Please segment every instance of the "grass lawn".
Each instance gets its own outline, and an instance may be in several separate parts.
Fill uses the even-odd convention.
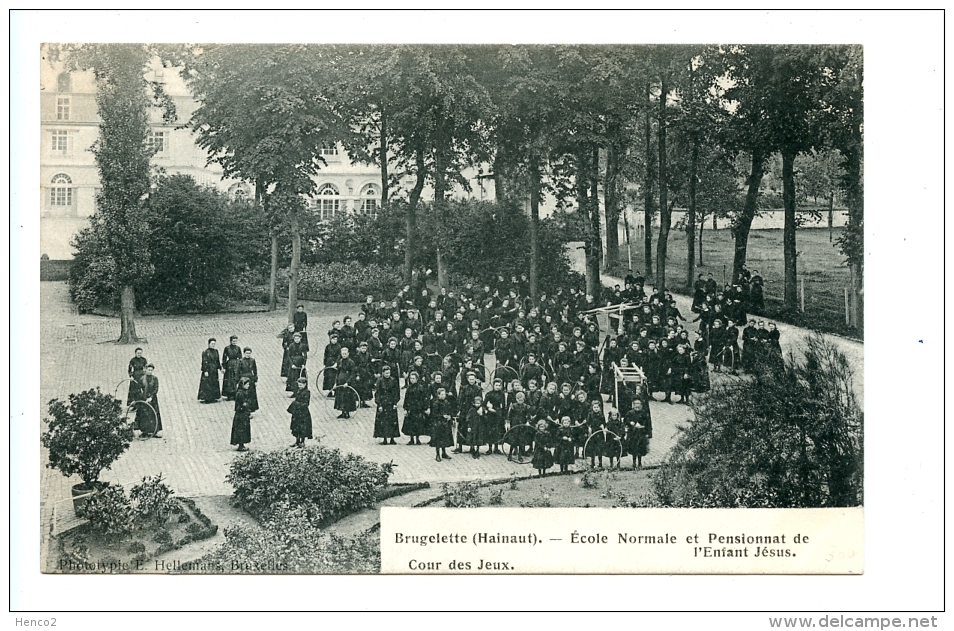
[[[587,472],[576,472],[568,474],[556,474],[552,472],[543,478],[514,479],[507,483],[478,486],[477,482],[447,485],[457,498],[467,497],[466,506],[532,507],[629,507],[642,504],[641,500],[651,495],[650,471],[644,470],[634,471],[628,467],[621,470],[598,469]],[[438,500],[433,506],[445,506],[444,500]]]
[[[850,273],[836,242],[843,229],[835,228],[830,244],[828,228],[811,228],[797,231],[798,277],[805,283],[805,314],[782,314],[784,260],[783,255],[782,230],[754,230],[750,233],[747,254],[747,266],[750,271],[758,270],[765,280],[766,316],[795,324],[856,337],[857,333],[845,327],[844,289],[850,286]],[[696,246],[696,273],[711,274],[720,283],[731,278],[734,247],[734,241],[730,230],[706,231],[703,235],[703,265],[698,264],[698,240]],[[667,273],[673,287],[683,289],[685,279],[687,239],[683,229],[670,232]],[[635,269],[643,269],[642,239],[633,236],[633,265]],[[620,247],[620,261],[615,275],[625,276],[628,265],[628,254],[625,242]],[[654,235],[654,253],[657,242]]]

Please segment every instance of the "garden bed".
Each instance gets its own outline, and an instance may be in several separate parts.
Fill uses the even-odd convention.
[[[176,550],[195,542],[207,539],[216,535],[218,528],[196,505],[193,500],[186,498],[173,498],[169,514],[161,523],[154,519],[137,521],[131,532],[122,536],[109,536],[95,532],[88,523],[58,537],[56,541],[56,553],[51,561],[50,572],[87,574],[91,573],[114,574],[163,571],[151,563],[152,559],[172,550]]]

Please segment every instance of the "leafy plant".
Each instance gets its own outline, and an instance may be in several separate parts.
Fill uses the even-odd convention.
[[[123,415],[120,401],[96,388],[69,395],[67,403],[55,398],[49,402],[48,409],[50,416],[47,420],[48,430],[41,435],[41,444],[49,450],[48,467],[58,469],[67,477],[78,473],[88,487],[96,483],[103,470],[108,470],[115,461],[127,450],[134,435],[132,426]]]
[[[300,270],[299,283],[299,298],[310,300],[346,302],[361,302],[367,295],[382,296],[394,296],[401,288],[404,282],[398,269],[374,264],[366,264],[333,262],[321,265],[303,265]],[[282,282],[287,282],[288,269],[282,269],[281,274]]]
[[[503,489],[498,487],[490,491],[488,503],[491,505],[501,505],[503,502]]]
[[[139,540],[132,542],[128,548],[129,553],[134,554],[140,553],[146,550],[145,544]]]
[[[133,487],[130,492],[130,497],[136,506],[136,511],[141,518],[152,518],[158,526],[163,524],[166,520],[176,504],[172,498],[174,491],[162,481],[162,473],[155,476],[143,478],[141,483]]]
[[[479,490],[480,488],[480,483],[476,481],[463,481],[450,485],[446,483],[442,485],[442,491],[444,495],[444,504],[447,507],[460,508],[470,508],[482,506],[482,501]]]
[[[308,509],[315,521],[327,521],[373,505],[377,493],[386,483],[389,474],[383,467],[354,454],[344,454],[339,450],[319,445],[301,450],[283,450],[271,452],[247,452],[233,461],[226,479],[234,487],[233,500],[237,505],[260,519],[268,518],[283,503]]]
[[[109,485],[89,498],[86,509],[86,516],[93,531],[111,538],[119,539],[132,531],[135,512],[121,485]]]

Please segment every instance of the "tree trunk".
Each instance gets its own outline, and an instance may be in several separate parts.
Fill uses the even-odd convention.
[[[697,208],[696,207],[696,192],[698,161],[699,152],[698,141],[694,140],[691,152],[690,160],[688,213],[686,230],[687,242],[687,268],[686,285],[687,291],[691,293],[694,284],[695,268],[695,233]]]
[[[273,311],[277,310],[277,292],[278,270],[278,255],[279,251],[278,236],[278,231],[272,228],[271,235],[271,251],[269,291],[269,303],[268,310]]]
[[[383,210],[387,210],[389,202],[389,187],[388,164],[388,138],[387,115],[386,109],[382,107],[381,112],[380,143],[379,156],[381,179],[381,205]]]
[[[833,238],[832,234],[835,229],[835,188],[828,192],[828,242],[831,243]]]
[[[741,271],[741,267],[746,263],[747,243],[752,222],[756,214],[760,184],[764,173],[765,157],[761,150],[754,150],[752,154],[750,174],[747,179],[747,193],[742,211],[733,224],[732,229],[735,242],[734,247],[733,273],[732,278],[738,278]]]
[[[298,287],[300,271],[301,243],[300,229],[298,211],[297,207],[293,206],[290,211],[289,218],[289,227],[291,232],[292,244],[292,254],[289,273],[289,281],[287,311],[288,313],[288,323],[292,323],[294,314],[298,303]]]
[[[140,340],[137,336],[135,326],[135,293],[133,285],[123,285],[121,292],[121,334],[118,342],[124,344],[140,342]]]
[[[612,141],[607,147],[606,168],[604,187],[604,205],[606,237],[605,264],[602,268],[605,270],[619,263],[619,244],[618,227],[620,216],[620,150]]]
[[[603,268],[603,245],[601,231],[601,221],[598,190],[599,184],[599,147],[594,147],[591,154],[592,160],[590,171],[590,185],[591,221],[593,222],[594,246],[595,253],[594,264],[596,267],[594,275],[597,280],[596,287],[598,293],[601,288],[600,273]],[[595,292],[594,298],[599,300],[599,294]]]
[[[864,235],[863,157],[860,133],[858,131],[859,139],[852,151],[847,152],[847,195],[849,222],[844,231],[853,233],[857,245],[848,251],[848,260],[851,277],[851,283],[849,301],[849,321],[859,334],[863,336],[864,326],[864,251],[863,243]]]
[[[795,150],[782,149],[782,168],[784,219],[783,242],[784,270],[784,302],[786,310],[795,311],[798,303],[796,234],[796,215],[794,169],[794,161],[796,154]]]
[[[650,84],[646,82],[646,106],[644,132],[645,139],[644,152],[646,163],[644,183],[644,256],[645,277],[649,280],[653,275],[652,229],[653,207],[653,170],[652,166],[653,156],[651,150],[651,123],[650,119],[651,99]]]
[[[576,178],[577,197],[584,228],[584,239],[586,290],[587,294],[597,297],[599,292],[599,261],[598,254],[600,243],[598,207],[594,210],[590,193],[591,165],[590,167],[591,154],[588,150],[582,149],[577,156],[578,168]]]
[[[657,243],[656,264],[656,285],[661,290],[666,290],[666,271],[668,248],[668,237],[671,224],[671,210],[668,204],[667,196],[668,190],[667,177],[666,128],[667,78],[664,74],[661,80],[661,91],[658,120],[658,149],[659,153],[658,174],[659,198],[660,226]]]
[[[446,264],[440,248],[436,248],[437,270],[437,280],[439,289],[449,288],[449,284],[447,278],[447,273]]]
[[[530,213],[529,220],[530,242],[530,285],[531,297],[536,305],[540,293],[539,282],[539,209],[541,194],[541,175],[539,169],[535,163],[530,170]]]
[[[412,279],[415,249],[416,245],[416,211],[425,182],[426,174],[426,169],[423,149],[418,148],[416,152],[416,182],[409,195],[409,200],[406,217],[405,274],[405,283],[410,284]]]
[[[269,294],[268,311],[275,311],[277,308],[277,288],[278,266],[278,228],[272,227],[270,231],[271,243],[271,249],[269,287]],[[270,216],[266,207],[266,190],[268,186],[264,179],[258,178],[255,182],[255,198],[257,205],[268,218]]]
[[[703,259],[703,243],[704,221],[704,216],[700,218],[699,226],[698,245],[698,264],[700,267],[704,264]]]

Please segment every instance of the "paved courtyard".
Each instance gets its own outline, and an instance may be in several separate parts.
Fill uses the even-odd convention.
[[[238,335],[241,346],[252,346],[259,369],[258,393],[261,409],[253,416],[251,449],[272,450],[288,447],[294,440],[290,433],[284,380],[279,378],[282,350],[278,333],[286,323],[285,312],[196,316],[150,316],[137,319],[137,333],[146,339],[143,356],[156,365],[164,429],[160,439],[135,440],[129,450],[102,476],[106,481],[128,485],[139,482],[143,476],[161,473],[180,496],[190,497],[231,494],[231,486],[224,480],[235,453],[229,442],[234,404],[224,401],[206,405],[197,402],[200,356],[209,337],[217,337],[220,351],[232,334]],[[113,344],[119,332],[118,319],[77,314],[70,305],[66,283],[41,282],[41,418],[45,416],[47,401],[97,386],[124,399],[126,368],[135,346]],[[332,401],[313,389],[311,409],[314,420],[314,432],[322,444],[358,454],[378,463],[392,461],[397,465],[391,482],[451,482],[472,479],[493,479],[531,474],[530,466],[508,462],[505,456],[483,456],[476,460],[464,454],[438,464],[429,446],[407,446],[402,438],[397,446],[383,446],[372,437],[374,409],[361,409],[349,420],[337,420]],[[654,437],[644,464],[658,464],[674,443],[679,428],[692,414],[685,406],[653,403]],[[305,303],[309,316],[309,332],[318,354],[312,353],[310,383],[312,388],[328,330],[334,319],[357,314],[358,304]],[[70,500],[70,487],[80,480],[64,478],[58,471],[44,468],[41,474],[41,497],[46,507]]]

